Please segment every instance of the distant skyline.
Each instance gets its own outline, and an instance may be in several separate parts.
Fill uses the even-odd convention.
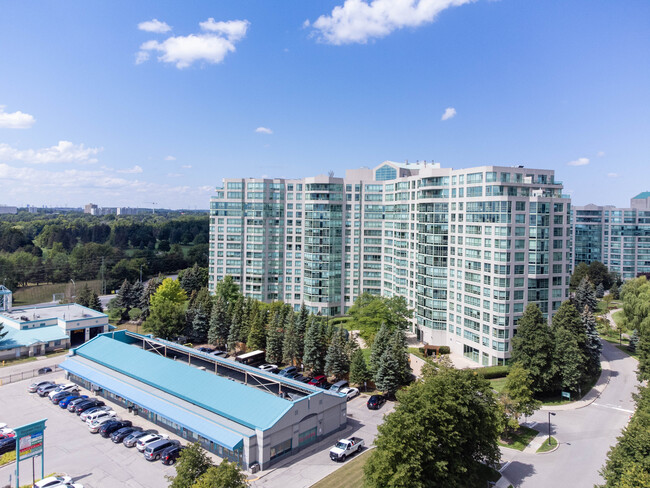
[[[576,205],[596,204],[628,207],[630,198],[650,187],[650,2],[590,0],[529,2],[510,0],[427,0],[203,1],[79,2],[3,2],[0,9],[0,205],[81,206],[91,202],[106,207],[126,207],[207,208],[215,187],[226,177],[301,177],[375,166],[385,160],[434,160],[444,167],[461,168],[484,165],[523,166],[553,169]]]

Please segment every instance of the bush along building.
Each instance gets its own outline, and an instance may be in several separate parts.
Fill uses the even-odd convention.
[[[298,309],[303,302],[312,313],[330,316],[344,315],[360,293],[404,297],[415,312],[413,330],[425,343],[450,346],[451,350],[483,365],[503,364],[510,354],[510,340],[527,302],[536,302],[548,319],[567,297],[571,267],[570,240],[570,199],[562,193],[562,183],[555,180],[554,171],[519,167],[484,166],[454,171],[434,163],[403,164],[387,161],[372,169],[364,168],[347,171],[345,177],[319,176],[297,179],[226,179],[211,200],[210,289],[227,275],[232,275],[244,294],[266,302],[282,300]]]

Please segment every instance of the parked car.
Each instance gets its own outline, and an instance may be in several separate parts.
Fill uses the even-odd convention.
[[[127,447],[133,447],[136,445],[137,441],[146,436],[150,435],[152,433],[149,431],[134,431],[125,437],[122,442]]]
[[[50,373],[53,371],[52,368],[48,367],[45,367],[41,368],[36,372],[40,375]]]
[[[288,366],[281,370],[278,374],[280,376],[285,377],[292,378],[298,374],[298,369],[294,366]]]
[[[109,415],[102,415],[92,420],[87,423],[88,429],[91,433],[98,433],[98,432],[102,425],[112,421],[113,417]]]
[[[383,395],[372,395],[369,399],[367,403],[367,408],[369,409],[376,410],[380,408],[386,401],[386,397]]]
[[[126,420],[113,420],[101,426],[98,432],[102,437],[107,438],[114,432],[122,428],[131,426],[133,422]]]
[[[80,405],[81,403],[85,402],[92,401],[92,399],[86,397],[88,396],[84,395],[71,401],[70,402],[67,407],[67,410],[71,412],[75,412],[76,414],[76,407]]]
[[[351,437],[344,439],[340,439],[336,444],[329,452],[330,458],[335,461],[343,461],[349,456],[354,453],[363,449],[364,443],[363,439],[356,437]]]
[[[339,393],[344,394],[347,396],[347,400],[351,400],[352,399],[359,395],[360,393],[358,389],[353,387],[347,387],[340,390]]]
[[[90,416],[94,415],[99,412],[103,412],[107,411],[112,410],[111,407],[104,405],[100,406],[96,406],[85,411],[80,415],[81,420],[83,421],[87,421]]]
[[[59,401],[59,406],[62,408],[68,408],[68,407],[73,401],[87,399],[87,395],[83,395],[79,396],[78,394],[73,394],[75,395],[70,395],[66,397]]]
[[[271,372],[278,371],[278,367],[277,365],[265,363],[257,367],[263,371],[267,371]]]
[[[53,395],[51,393],[50,398],[53,404],[57,404],[62,400],[72,395],[77,395],[79,391],[78,389],[76,390],[62,391],[58,392]]]
[[[206,353],[210,353],[214,351],[214,349],[213,348],[201,346],[202,347],[198,347],[194,348],[195,350]]]
[[[219,350],[215,350],[209,353],[209,354],[213,355],[213,356],[225,358],[229,355],[228,354],[226,351]]]
[[[78,390],[78,386],[73,383],[68,383],[70,384],[59,385],[52,391],[50,391],[48,395],[50,399],[56,394],[60,392],[64,392]]]
[[[313,385],[311,386],[323,387],[323,385],[327,383],[327,377],[324,375],[317,375],[310,380],[308,384]]]
[[[303,374],[299,374],[294,377],[291,379],[304,383],[308,383],[311,379],[311,377],[305,376],[301,375]]]
[[[77,415],[81,416],[85,412],[89,410],[97,407],[104,406],[104,402],[95,399],[91,399],[78,404],[75,409]]]
[[[39,382],[35,382],[31,384],[28,388],[28,393],[33,393],[37,392],[38,388],[39,388],[48,384],[52,384],[52,382],[50,381],[41,381]]]
[[[180,454],[185,447],[180,445],[174,445],[176,446],[171,446],[165,449],[161,454],[161,462],[166,465],[171,465],[175,464],[180,455]]]
[[[340,390],[349,386],[349,384],[347,380],[340,380],[332,385],[330,389],[331,392],[338,393],[340,392]]]
[[[68,476],[53,476],[45,478],[33,485],[33,488],[55,488],[69,486],[70,483],[72,483],[72,478]]]
[[[45,397],[43,396],[49,395],[49,393],[55,390],[59,385],[58,385],[54,383],[49,383],[38,388],[37,392],[40,397]]]
[[[139,439],[136,444],[136,448],[141,452],[143,452],[147,446],[159,440],[168,438],[168,436],[160,434],[150,434]]]
[[[115,431],[110,435],[112,442],[117,443],[121,442],[129,435],[135,432],[138,432],[142,430],[141,427],[131,426],[129,427],[124,427],[119,429]]]
[[[145,459],[149,461],[155,461],[161,458],[162,452],[166,449],[170,447],[180,445],[179,441],[168,439],[162,439],[148,444],[143,451]]]
[[[89,425],[96,420],[103,419],[107,419],[111,420],[117,415],[115,411],[111,410],[101,410],[92,413],[86,417],[86,424]],[[99,408],[104,408],[103,406]],[[120,419],[115,419],[118,420]]]
[[[6,437],[2,439],[0,439],[0,455],[5,453],[10,452],[16,449],[16,438],[14,437]]]

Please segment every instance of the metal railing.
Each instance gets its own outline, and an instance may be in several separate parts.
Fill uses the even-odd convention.
[[[45,381],[49,375],[62,371],[64,371],[56,364],[54,365],[48,366],[41,368],[36,368],[32,370],[25,371],[16,373],[12,373],[4,376],[0,376],[0,386],[36,377],[43,378]],[[52,371],[45,373],[40,373],[38,372],[45,368],[49,368]]]

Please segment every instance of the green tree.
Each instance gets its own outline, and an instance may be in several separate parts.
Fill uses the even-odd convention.
[[[178,280],[181,286],[189,296],[193,291],[198,291],[202,288],[207,286],[208,278],[208,268],[200,268],[196,263],[191,267],[179,272]]]
[[[238,343],[241,342],[241,326],[239,321],[233,318],[230,328],[227,341],[227,345],[228,351],[235,351]]]
[[[620,297],[620,291],[619,287],[615,282],[611,287],[609,291],[614,300],[618,300]]]
[[[388,346],[390,339],[390,331],[387,325],[384,322],[375,336],[374,340],[371,347],[371,352],[369,360],[369,368],[371,373],[375,374],[379,367],[380,361],[384,353]]]
[[[577,310],[583,310],[585,306],[588,306],[590,311],[594,313],[597,307],[598,301],[593,285],[589,280],[588,277],[582,279],[576,291],[574,299],[575,306]]]
[[[270,363],[281,364],[283,357],[283,344],[285,331],[279,327],[279,324],[275,323],[269,327],[266,343],[266,361]]]
[[[640,381],[646,380],[650,380],[650,283],[645,276],[627,281],[623,287],[621,294],[626,327],[630,330],[636,330],[638,335],[638,341],[636,345],[637,357],[639,361],[639,365],[637,371],[637,375]]]
[[[326,344],[324,338],[324,333],[322,323],[311,315],[305,338],[304,347],[303,362],[305,369],[311,370],[315,374],[322,373],[325,366],[325,362]]]
[[[559,328],[554,333],[554,363],[557,372],[556,375],[558,385],[563,391],[578,392],[581,380],[584,374],[584,357],[576,339],[572,333],[566,328]]]
[[[222,281],[218,282],[216,287],[215,294],[217,297],[221,297],[228,303],[234,302],[239,298],[240,294],[239,286],[235,283],[232,276],[226,275]]]
[[[599,283],[596,288],[595,294],[598,299],[602,299],[603,298],[605,293],[605,289],[602,283]]]
[[[149,280],[144,287],[140,300],[137,306],[139,308],[142,310],[142,318],[146,319],[149,314],[150,300],[153,295],[162,283],[163,277],[154,277]]]
[[[191,488],[245,488],[249,486],[246,475],[240,469],[236,463],[231,463],[224,459],[219,466],[210,466],[196,481]]]
[[[570,288],[573,290],[577,289],[583,279],[588,276],[589,267],[586,263],[582,262],[576,266],[570,279]]]
[[[259,309],[257,314],[253,317],[250,328],[250,330],[246,343],[248,351],[258,350],[262,350],[266,348],[266,323],[267,313],[265,309]]]
[[[629,341],[629,343],[627,349],[631,352],[635,352],[638,342],[639,338],[638,337],[638,333],[636,329],[635,328],[630,336]]]
[[[551,368],[553,349],[553,341],[550,330],[537,304],[532,303],[527,306],[523,315],[519,320],[516,335],[512,340],[512,363],[519,363],[527,370],[532,381],[531,387],[534,393],[538,394],[548,390],[552,379],[552,372]]]
[[[176,471],[176,476],[165,476],[170,482],[169,488],[191,488],[194,484],[212,465],[212,461],[198,442],[190,444],[185,450],[184,448],[181,452],[175,467]]]
[[[509,399],[509,408],[506,409],[506,413],[512,416],[518,424],[521,415],[531,416],[542,404],[534,398],[534,393],[532,387],[533,381],[528,371],[519,363],[515,363],[510,369],[508,376],[507,376],[503,392]]]
[[[297,358],[302,356],[302,353],[300,349],[300,342],[296,330],[298,319],[290,318],[288,321],[288,325],[285,331],[282,347],[282,359],[285,364],[294,365],[296,362]]]
[[[227,303],[223,297],[219,296],[214,305],[210,319],[210,324],[208,334],[208,343],[219,346],[226,346],[227,341],[230,330],[230,325],[227,310]]]
[[[144,329],[163,339],[171,340],[182,334],[185,327],[185,308],[186,294],[177,281],[167,278],[162,283],[151,297],[148,317],[144,323]]]
[[[587,375],[594,376],[600,373],[601,369],[600,362],[600,358],[602,350],[602,345],[600,337],[597,330],[597,324],[594,315],[590,312],[588,307],[585,307],[581,316],[581,320],[586,333],[586,339],[585,350],[587,361]]]
[[[165,278],[150,299],[150,304],[152,308],[156,306],[156,304],[164,300],[177,304],[183,304],[187,299],[187,295],[180,285],[179,282],[170,278]]]
[[[347,341],[345,337],[343,329],[339,328],[337,332],[335,333],[328,348],[325,360],[325,371],[328,375],[332,375],[340,379],[350,371],[350,359],[348,355]]]
[[[369,488],[443,486],[447,488],[463,488],[469,486],[479,486],[481,462],[493,467],[499,460],[498,436],[502,429],[502,414],[488,381],[468,370],[441,368],[439,372],[426,374],[422,381],[399,393],[395,411],[386,416],[383,424],[379,425],[375,445],[364,468],[365,486]]]
[[[371,293],[363,293],[358,297],[353,305],[349,310],[350,320],[348,324],[352,329],[360,331],[360,334],[368,344],[372,344],[375,335],[384,323],[391,331],[397,329],[405,330],[408,327],[413,311],[408,309],[406,301],[403,297],[397,297],[387,298],[370,294]]]
[[[362,385],[371,378],[364,355],[363,351],[360,349],[356,349],[352,354],[350,368],[350,374],[349,379],[352,384]]]
[[[589,264],[587,274],[592,284],[597,287],[602,284],[604,289],[609,289],[613,283],[611,274],[608,269],[606,265],[598,261],[594,261]]]

